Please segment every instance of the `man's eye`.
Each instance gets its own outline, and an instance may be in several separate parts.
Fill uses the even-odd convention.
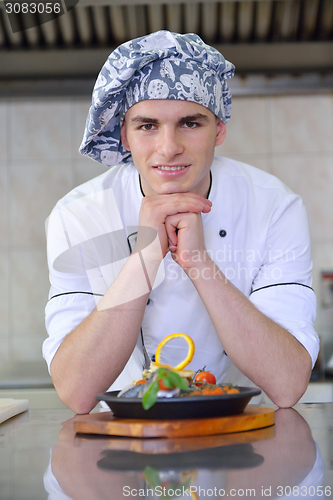
[[[149,131],[153,129],[154,125],[152,124],[145,124],[140,127],[142,131],[143,130]]]
[[[199,125],[195,122],[185,122],[184,125],[187,128],[195,128]]]

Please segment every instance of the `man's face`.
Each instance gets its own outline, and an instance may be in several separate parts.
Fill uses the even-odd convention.
[[[206,196],[208,192],[210,181],[209,173],[214,154],[214,148],[223,142],[226,133],[225,124],[204,106],[188,101],[165,99],[167,100],[145,100],[134,105],[126,113],[124,123],[121,130],[121,136],[124,147],[131,152],[134,164],[140,174],[143,191],[146,195],[161,194],[166,194],[191,191]]]

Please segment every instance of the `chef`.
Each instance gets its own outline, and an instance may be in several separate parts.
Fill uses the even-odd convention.
[[[311,286],[311,250],[307,216],[302,200],[276,178],[251,166],[232,160],[214,156],[214,148],[224,142],[231,109],[231,96],[227,83],[234,73],[234,66],[196,35],[160,31],[122,44],[109,56],[96,81],[80,152],[110,168],[105,173],[76,188],[58,202],[47,221],[48,257],[51,287],[46,310],[47,338],[43,345],[43,353],[60,398],[76,413],[88,413],[96,404],[95,396],[109,388],[120,389],[135,379],[141,378],[142,370],[153,357],[157,346],[166,335],[182,331],[195,341],[195,354],[188,368],[197,370],[205,366],[221,381],[233,382],[230,375],[237,369],[261,389],[280,407],[289,407],[295,404],[305,391],[318,353],[319,341],[313,326],[316,312],[316,298]],[[187,347],[181,340],[166,345],[163,351],[165,363],[173,365],[185,357]]]

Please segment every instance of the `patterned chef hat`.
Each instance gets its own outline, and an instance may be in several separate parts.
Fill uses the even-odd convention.
[[[147,36],[137,38],[121,45],[111,53],[101,70],[93,90],[92,102],[87,119],[83,140],[79,152],[107,166],[111,166],[132,161],[131,153],[125,149],[121,141],[120,132],[122,121],[127,110],[137,102],[149,99],[177,99],[191,101],[205,106],[224,122],[229,121],[231,108],[231,94],[226,81],[234,75],[234,65],[225,59],[220,52],[203,42],[199,36],[191,33],[183,35],[162,30]]]

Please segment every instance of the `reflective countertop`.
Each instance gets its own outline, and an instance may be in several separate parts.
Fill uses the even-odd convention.
[[[283,499],[287,498],[320,499],[333,497],[333,403],[299,404],[292,409],[277,409],[275,415],[275,425],[264,429],[239,433],[204,437],[169,439],[161,438],[142,439],[74,434],[73,424],[76,416],[69,410],[31,410],[12,418],[0,425],[0,500],[37,500],[41,499],[60,500],[118,500],[128,498],[220,499],[227,497],[232,498]]]

